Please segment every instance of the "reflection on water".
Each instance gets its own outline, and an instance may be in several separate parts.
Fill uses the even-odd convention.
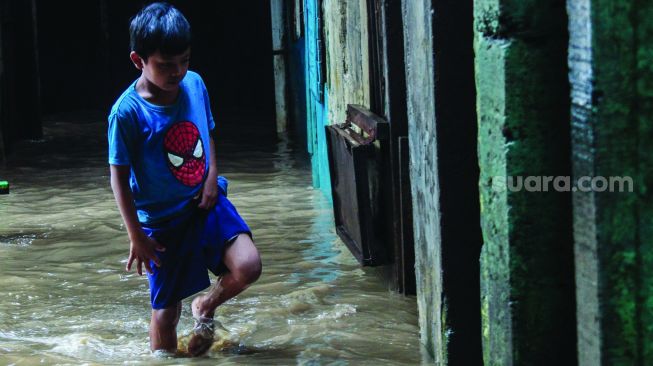
[[[216,317],[225,326],[207,357],[199,360],[152,355],[148,345],[149,305],[147,278],[123,271],[128,252],[127,238],[110,190],[107,164],[104,122],[70,122],[52,121],[45,124],[45,140],[18,144],[6,169],[0,171],[0,178],[11,182],[11,194],[0,197],[0,363],[21,365],[42,364],[216,364],[355,364],[420,364],[424,358],[419,343],[415,300],[388,292],[373,275],[360,267],[335,234],[330,206],[321,193],[310,187],[310,171],[305,159],[293,150],[293,143],[285,139],[274,145],[219,141],[219,172],[230,179],[229,196],[252,228],[263,260],[264,270],[260,280],[244,293],[218,308]],[[186,300],[179,328],[181,348],[188,340],[188,332],[192,325],[189,304]]]

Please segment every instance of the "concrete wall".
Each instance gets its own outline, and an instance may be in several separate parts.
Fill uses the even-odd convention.
[[[446,364],[446,338],[442,321],[445,317],[445,310],[442,305],[441,255],[440,246],[441,237],[440,226],[439,189],[437,165],[437,154],[434,95],[435,90],[431,6],[431,0],[415,0],[402,2],[403,10],[407,98],[409,147],[410,153],[410,170],[413,211],[417,297],[421,340],[427,350],[434,358],[436,364]]]
[[[651,189],[653,182],[653,160],[651,152],[653,103],[653,6],[637,0],[568,0],[568,6],[557,0],[474,0],[473,37],[477,116],[480,218],[483,240],[480,258],[480,304],[483,363],[487,365],[594,364],[653,364],[653,219]],[[436,364],[456,363],[460,354],[476,350],[451,347],[458,331],[447,306],[452,304],[448,287],[458,285],[448,277],[455,266],[476,266],[469,258],[458,262],[465,250],[447,252],[447,232],[456,237],[446,219],[461,213],[450,193],[460,191],[450,176],[457,173],[452,140],[460,131],[453,122],[461,119],[447,98],[460,99],[439,88],[450,89],[465,76],[447,52],[465,49],[437,38],[450,36],[457,41],[462,37],[439,22],[457,10],[431,0],[402,1],[402,7],[416,265],[417,295],[421,339]],[[309,105],[308,116],[328,117],[320,123],[343,122],[347,103],[370,104],[366,1],[323,0],[327,73],[324,99]],[[636,184],[634,193],[606,195],[584,192],[557,191],[553,183],[514,190],[506,189],[507,178],[576,176],[633,176]],[[314,150],[314,168],[324,161],[319,150]],[[456,178],[462,183],[475,173],[471,169]],[[317,126],[310,123],[316,144],[320,148]],[[307,71],[317,61],[307,56]],[[447,73],[461,72],[460,80]]]
[[[474,8],[478,129],[478,152],[480,167],[481,223],[484,241],[481,256],[481,292],[484,364],[490,365],[574,364],[575,360],[575,332],[573,260],[573,246],[571,216],[571,197],[568,192],[558,193],[552,187],[546,192],[517,191],[505,190],[506,176],[570,176],[569,107],[569,90],[566,61],[567,41],[567,18],[564,4],[556,0],[475,0]]]
[[[570,38],[569,59],[572,100],[573,173],[575,177],[633,177],[633,192],[574,192],[574,228],[576,260],[576,280],[578,303],[578,352],[580,365],[653,365],[653,204],[653,155],[651,151],[653,103],[653,5],[649,2],[630,0],[569,0],[568,5]]]
[[[328,124],[344,122],[347,104],[359,104],[370,108],[368,38],[366,0],[323,0],[323,6],[326,46],[327,80],[329,107],[327,118]]]

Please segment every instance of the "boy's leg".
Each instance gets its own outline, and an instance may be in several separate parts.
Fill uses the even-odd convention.
[[[192,303],[192,312],[195,317],[202,317],[213,318],[215,309],[224,302],[239,294],[257,280],[261,274],[262,266],[260,256],[257,249],[249,235],[242,233],[236,239],[225,251],[223,261],[229,271],[220,278],[215,286],[211,287],[207,294],[195,298]]]
[[[179,321],[182,307],[181,301],[170,307],[163,309],[153,309],[152,314],[150,328],[150,343],[152,351],[161,350],[169,352],[176,352],[177,348],[177,338],[176,327]]]

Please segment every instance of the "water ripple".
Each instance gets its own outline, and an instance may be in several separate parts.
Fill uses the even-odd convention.
[[[413,365],[422,362],[418,337],[416,300],[388,292],[371,271],[361,268],[334,232],[330,204],[319,191],[312,189],[308,159],[295,148],[293,141],[284,136],[275,144],[219,142],[219,172],[230,180],[229,197],[252,228],[264,265],[262,278],[245,292],[217,309],[216,317],[225,327],[206,359],[192,360],[164,355],[153,356],[148,350],[149,296],[147,278],[123,271],[128,252],[128,240],[109,186],[104,122],[78,123],[55,121],[46,125],[44,141],[19,144],[2,177],[12,183],[11,195],[1,196],[0,254],[0,362],[11,364],[153,364],[215,364],[217,358],[221,364],[328,364]],[[192,323],[189,305],[185,302],[179,327],[180,345],[185,346]]]

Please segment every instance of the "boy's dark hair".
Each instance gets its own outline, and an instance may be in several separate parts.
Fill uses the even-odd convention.
[[[178,55],[187,50],[191,43],[191,31],[190,24],[179,10],[167,3],[158,2],[147,5],[143,8],[131,19],[130,28],[130,46],[132,51],[134,51],[146,61],[149,56],[159,50],[161,54],[168,55]]]

